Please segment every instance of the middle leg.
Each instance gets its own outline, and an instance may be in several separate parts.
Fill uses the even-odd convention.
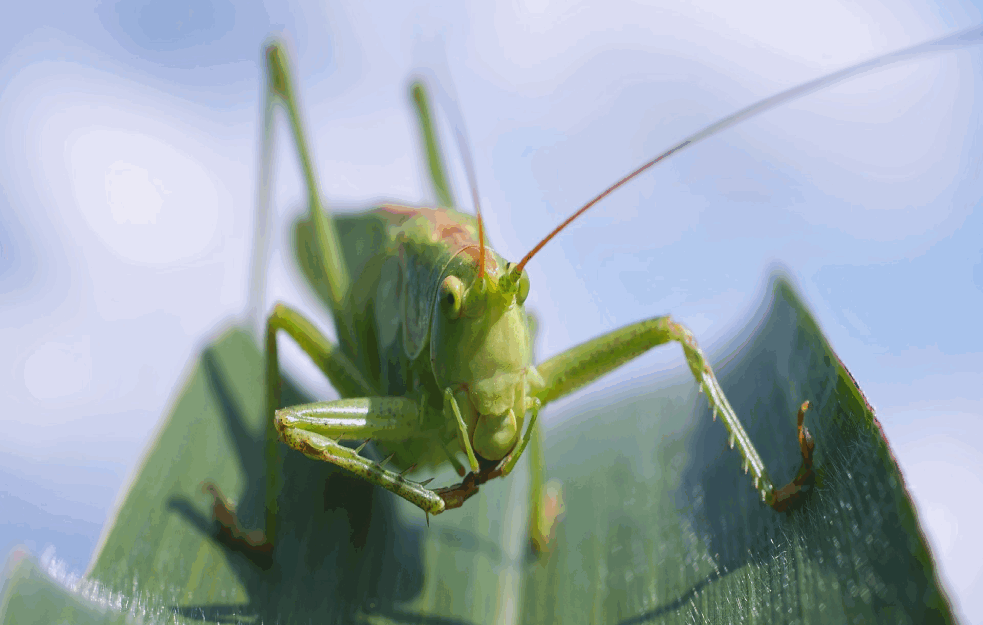
[[[718,413],[729,432],[729,442],[732,448],[736,446],[743,460],[745,472],[750,471],[754,485],[764,501],[777,510],[784,510],[803,494],[813,479],[812,456],[814,441],[804,425],[804,415],[809,403],[803,403],[798,416],[798,430],[799,446],[803,461],[800,469],[795,478],[785,487],[777,490],[769,478],[761,458],[725,396],[713,371],[690,331],[667,316],[654,318],[624,327],[570,349],[536,367],[545,384],[534,392],[544,405],[581,387],[656,346],[675,341],[681,345],[690,369],[708,400],[715,419]]]

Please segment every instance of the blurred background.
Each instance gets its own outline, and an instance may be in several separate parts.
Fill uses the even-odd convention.
[[[0,32],[0,551],[24,543],[58,576],[69,581],[84,571],[115,505],[202,347],[232,324],[245,324],[254,231],[262,88],[261,44],[274,31],[290,42],[323,189],[334,210],[353,210],[380,199],[432,203],[406,87],[419,68],[429,68],[455,98],[470,138],[489,237],[498,251],[516,261],[568,214],[636,166],[696,130],[761,98],[865,59],[982,23],[979,2],[700,3],[700,8],[662,3],[559,3],[537,0],[460,5],[404,2],[377,12],[359,2],[241,4],[182,0],[106,1],[8,6]],[[980,110],[983,50],[973,46],[869,73],[776,109],[693,147],[611,196],[544,249],[530,264],[530,306],[541,319],[537,350],[544,357],[626,323],[669,312],[687,325],[716,359],[759,306],[770,272],[780,266],[792,277],[838,354],[873,404],[908,485],[955,610],[968,622],[983,622],[983,539],[976,529],[983,510],[983,151]],[[279,127],[266,307],[282,298],[331,329],[283,249],[304,195],[293,147]],[[680,349],[671,345],[643,357],[565,401],[566,406],[602,392],[631,392],[658,371],[684,371]],[[287,368],[325,399],[336,395],[291,344],[281,342]],[[461,204],[472,204],[445,122],[445,146]],[[543,415],[550,426],[563,422],[562,404]]]

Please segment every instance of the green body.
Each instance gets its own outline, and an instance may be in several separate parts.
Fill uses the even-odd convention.
[[[467,311],[457,319],[448,320],[438,301],[442,283],[451,275],[470,285],[476,275],[478,250],[476,218],[449,208],[438,209],[385,205],[373,211],[333,217],[346,264],[353,278],[347,306],[332,307],[324,276],[318,274],[318,258],[310,220],[297,224],[295,245],[311,285],[322,285],[318,293],[332,309],[340,348],[381,396],[408,397],[424,406],[417,435],[401,440],[386,440],[382,447],[395,454],[392,462],[399,467],[432,465],[448,461],[442,447],[466,452],[461,443],[457,423],[444,415],[444,388],[453,389],[473,446],[483,449],[495,433],[477,417],[479,404],[484,414],[514,411],[517,427],[504,427],[510,434],[505,453],[514,445],[525,421],[525,404],[527,374],[535,381],[529,325],[523,305],[516,297],[506,298],[487,291],[481,299],[481,315]],[[507,262],[486,247],[486,272],[495,279],[502,274]],[[482,455],[489,460],[499,460],[506,454],[490,452]],[[515,385],[521,388],[503,405],[503,399]]]
[[[488,480],[509,475],[527,447],[532,449],[530,539],[536,549],[546,549],[563,506],[559,487],[546,487],[536,420],[541,407],[582,387],[655,346],[678,341],[701,389],[706,395],[714,416],[720,415],[761,499],[781,510],[807,490],[812,476],[812,442],[802,423],[807,403],[799,413],[798,441],[804,464],[795,479],[783,489],[774,488],[761,460],[690,331],[664,316],[637,322],[571,348],[539,364],[533,363],[531,325],[523,306],[531,285],[522,267],[507,262],[481,241],[480,220],[449,208],[415,208],[387,205],[363,214],[333,217],[324,209],[282,45],[275,42],[267,48],[269,78],[264,159],[270,159],[273,104],[282,104],[287,110],[307,184],[309,213],[296,229],[296,248],[307,279],[333,313],[339,344],[331,343],[310,321],[281,303],[275,306],[266,323],[267,379],[267,516],[265,533],[240,529],[232,507],[214,489],[216,517],[225,532],[257,549],[271,548],[276,534],[280,442],[315,459],[331,462],[410,501],[432,515],[460,506]],[[343,399],[278,409],[280,383],[277,334],[285,331],[317,364]],[[415,84],[412,91],[436,195],[442,204],[454,205],[424,90]],[[432,490],[406,476],[411,467],[446,462],[452,463],[464,479],[457,485]],[[380,463],[370,460],[342,442],[372,439],[392,455]],[[661,156],[620,181],[579,212],[659,160]],[[526,259],[556,234],[555,230]]]

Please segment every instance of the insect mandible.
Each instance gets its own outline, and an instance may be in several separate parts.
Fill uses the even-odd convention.
[[[676,341],[682,346],[687,364],[710,404],[714,419],[719,414],[762,501],[781,511],[807,493],[814,478],[812,463],[814,443],[803,423],[808,400],[798,412],[798,450],[803,464],[790,484],[777,489],[690,331],[664,315],[619,328],[537,364],[533,362],[531,322],[523,306],[531,285],[524,267],[531,258],[571,222],[616,189],[680,149],[779,102],[825,86],[835,74],[751,106],[707,128],[641,166],[598,195],[546,236],[518,264],[507,261],[487,244],[475,192],[475,217],[452,209],[384,205],[366,213],[331,217],[323,208],[284,45],[275,40],[266,47],[268,116],[274,102],[283,106],[290,121],[307,188],[309,213],[297,230],[298,252],[311,283],[321,283],[332,309],[339,343],[331,343],[307,318],[279,302],[266,321],[266,528],[250,532],[240,527],[233,507],[211,483],[216,520],[228,538],[265,552],[276,544],[278,440],[314,459],[330,462],[413,503],[429,515],[460,507],[487,481],[508,475],[531,442],[539,440],[538,414],[547,404],[573,392],[658,345]],[[277,333],[289,334],[322,371],[343,399],[278,409],[280,386]],[[418,82],[411,88],[438,197],[447,206],[449,194],[426,92]],[[534,483],[529,540],[536,549],[547,550],[559,512],[558,494]],[[434,489],[407,476],[413,468],[451,463],[463,479],[457,484]],[[360,453],[370,438],[390,455],[378,463]],[[340,441],[366,441],[353,449]],[[542,463],[540,454],[532,454],[534,463]],[[543,475],[539,465],[531,474]]]

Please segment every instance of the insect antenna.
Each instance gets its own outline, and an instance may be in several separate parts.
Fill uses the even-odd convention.
[[[456,130],[456,137],[463,164],[471,191],[477,219],[479,248],[478,273],[476,283],[481,285],[484,277],[485,257],[484,229],[480,206],[478,189],[470,150],[467,140],[459,126]]]
[[[482,285],[485,277],[485,264],[486,252],[484,238],[484,225],[481,213],[477,183],[463,116],[458,106],[459,99],[450,76],[445,46],[442,37],[428,43],[418,42],[421,47],[416,52],[428,58],[429,69],[422,70],[421,74],[430,76],[435,90],[436,101],[442,109],[455,134],[462,162],[471,192],[477,220],[479,249],[478,270],[475,284]]]
[[[659,162],[692,143],[692,137],[680,143],[639,167],[609,187],[590,201],[569,217],[537,244],[512,270],[519,276],[527,262],[554,237],[576,219],[601,200],[614,191]]]
[[[978,26],[969,29],[944,36],[935,40],[919,44],[891,53],[870,59],[791,88],[750,105],[705,127],[674,145],[656,157],[642,165],[609,187],[586,204],[557,227],[534,247],[509,273],[509,283],[516,283],[526,263],[554,237],[574,220],[612,192],[666,158],[692,145],[769,109],[856,76],[928,53],[945,51],[983,42],[983,30]]]

